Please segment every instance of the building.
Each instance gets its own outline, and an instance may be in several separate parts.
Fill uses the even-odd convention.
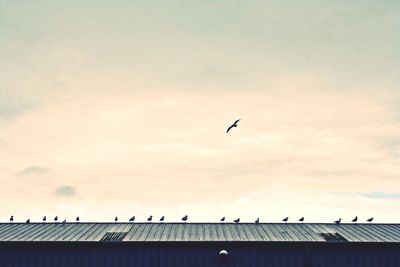
[[[41,267],[116,266],[156,267],[160,266],[177,267],[212,267],[216,266],[249,267],[269,266],[274,267],[328,267],[333,266],[348,267],[400,267],[400,224],[346,224],[298,223],[262,223],[258,224],[246,223],[237,224],[229,223],[63,223],[1,223],[0,228],[0,267]]]

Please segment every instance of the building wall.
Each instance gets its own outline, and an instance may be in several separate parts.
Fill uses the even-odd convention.
[[[89,266],[104,267],[108,266],[119,267],[203,267],[259,267],[263,266],[274,267],[328,267],[332,266],[349,267],[400,267],[400,246],[396,244],[352,244],[280,243],[263,243],[245,242],[239,243],[231,242],[183,243],[160,242],[148,243],[105,243],[95,242],[91,243],[57,242],[48,243],[40,242],[26,242],[22,243],[0,243],[0,267],[7,267],[68,267]],[[218,255],[221,249],[227,250],[229,254],[226,258]]]

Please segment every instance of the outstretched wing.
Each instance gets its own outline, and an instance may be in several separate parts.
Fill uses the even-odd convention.
[[[232,125],[227,129],[226,133],[228,133],[231,129],[232,127],[233,129],[234,125]]]
[[[239,119],[235,121],[234,124],[236,125],[241,119]]]

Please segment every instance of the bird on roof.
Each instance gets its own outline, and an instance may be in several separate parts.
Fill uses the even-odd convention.
[[[118,217],[115,217],[114,221],[117,222],[118,221]]]
[[[30,219],[27,219],[26,222],[28,225],[30,223]]]
[[[12,215],[9,220],[11,222],[15,221],[14,220],[14,216]]]
[[[340,224],[341,222],[341,218],[337,219],[339,220],[334,221],[335,224]]]
[[[236,218],[238,219],[234,220],[234,223],[238,224],[240,222],[240,218]]]
[[[133,222],[135,220],[135,216],[132,216],[129,220],[129,222]]]
[[[161,222],[163,222],[165,218],[163,215],[160,219]]]
[[[242,119],[240,119],[236,120],[231,126],[229,126],[226,132],[227,133],[234,127],[238,127],[238,124],[237,123]]]
[[[63,219],[62,224],[66,224],[66,222],[68,221],[64,220]]]
[[[76,222],[79,222],[80,219],[79,216],[76,218]]]
[[[260,221],[258,217],[255,221],[255,224],[259,224]]]
[[[44,221],[42,222],[46,222],[47,219],[45,215],[42,220]]]
[[[152,217],[154,216],[150,215],[147,220],[149,222],[151,222],[152,221]]]
[[[185,215],[181,220],[183,221],[187,221],[188,219],[188,215]]]
[[[304,220],[304,217],[302,217],[298,220],[301,222],[305,221]]]
[[[357,216],[351,221],[353,222],[357,222],[358,218]]]
[[[367,219],[367,222],[372,222],[374,218],[372,217],[369,219]]]
[[[223,217],[219,220],[222,222],[226,221],[225,220],[225,217]]]
[[[282,220],[282,221],[286,223],[288,221],[289,217],[287,217]]]
[[[58,216],[55,216],[54,221],[57,222],[58,220]]]

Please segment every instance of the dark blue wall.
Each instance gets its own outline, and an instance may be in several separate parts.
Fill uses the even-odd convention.
[[[7,267],[56,267],[73,267],[86,266],[101,267],[105,266],[126,267],[165,267],[258,267],[262,266],[275,267],[338,267],[400,267],[400,246],[396,244],[358,244],[354,243],[340,244],[292,243],[222,242],[190,243],[186,242],[176,243],[157,242],[151,243],[102,243],[98,242],[88,243],[66,243],[25,242],[21,243],[0,243],[0,267]],[[217,254],[221,249],[226,249],[230,254],[226,257],[222,257]]]

